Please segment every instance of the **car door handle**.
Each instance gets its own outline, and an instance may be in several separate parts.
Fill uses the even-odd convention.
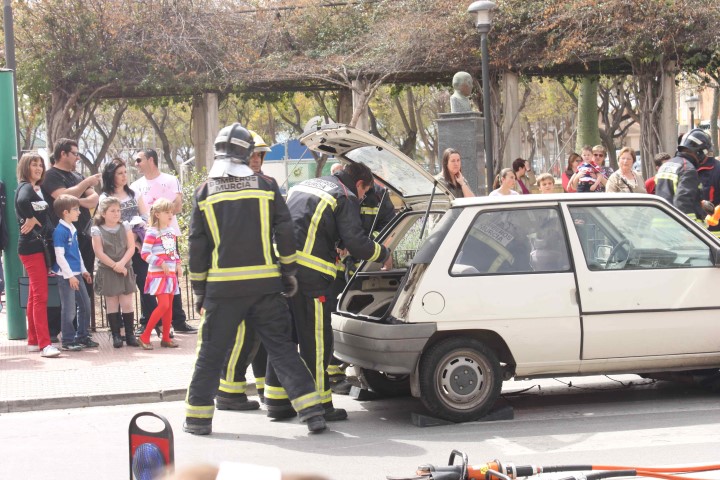
[[[571,300],[571,304],[576,305],[580,304],[579,303],[578,292],[576,288],[572,288],[570,291]]]

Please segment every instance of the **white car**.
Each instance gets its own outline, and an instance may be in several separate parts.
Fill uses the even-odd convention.
[[[378,390],[409,387],[435,416],[456,422],[479,419],[490,410],[500,393],[504,379],[628,373],[655,375],[664,372],[720,368],[720,242],[664,200],[653,195],[607,194],[562,194],[472,198],[455,200],[413,161],[369,134],[337,125],[306,135],[302,141],[312,149],[333,154],[341,160],[366,162],[405,207],[377,239],[393,251],[393,269],[384,271],[379,264],[363,263],[342,293],[337,312],[332,315],[336,357],[363,368],[368,382]],[[398,171],[412,172],[413,188],[403,186]]]

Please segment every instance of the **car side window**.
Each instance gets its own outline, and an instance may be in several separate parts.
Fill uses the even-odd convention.
[[[453,276],[519,273],[542,273],[568,271],[570,267],[566,238],[558,210],[553,208],[537,208],[502,211],[483,212],[476,217],[462,245],[450,272]]]
[[[611,206],[578,206],[569,208],[573,223],[581,244],[586,263],[590,270],[618,270],[708,267],[713,266],[710,247],[683,224],[659,208],[653,206],[631,205],[613,205]]]
[[[440,213],[431,212],[428,217],[423,232],[423,225],[426,216],[417,214],[406,216],[396,227],[386,242],[393,243],[393,237],[401,237],[395,246],[392,247],[393,264],[393,268],[407,268],[410,264],[421,245],[424,241],[433,231],[443,215]]]

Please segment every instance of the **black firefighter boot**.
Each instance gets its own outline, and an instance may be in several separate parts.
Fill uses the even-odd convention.
[[[109,323],[112,336],[113,346],[115,348],[121,348],[123,343],[120,335],[121,321],[119,312],[114,313],[107,313],[108,324]]]
[[[126,335],[126,342],[128,346],[139,347],[139,344],[134,334],[134,311],[129,313],[122,313],[122,319],[124,324]]]

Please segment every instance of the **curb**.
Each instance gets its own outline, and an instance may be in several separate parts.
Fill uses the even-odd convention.
[[[152,403],[178,401],[185,400],[187,389],[182,389],[176,389],[142,392],[107,394],[96,394],[36,399],[0,400],[0,414],[7,413],[64,409],[121,405],[140,403]],[[247,385],[246,393],[250,395],[256,395],[257,391],[254,383]]]

